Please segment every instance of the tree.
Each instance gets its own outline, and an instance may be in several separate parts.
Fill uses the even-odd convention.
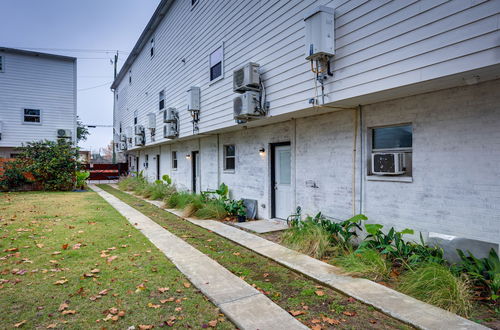
[[[86,141],[88,136],[90,133],[88,129],[83,123],[77,115],[77,143],[79,143],[81,141]]]

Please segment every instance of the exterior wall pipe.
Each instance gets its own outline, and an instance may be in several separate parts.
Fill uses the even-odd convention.
[[[363,180],[364,158],[364,149],[363,151],[364,145],[364,140],[363,130],[364,132],[363,123],[363,117],[362,106],[358,105],[359,120],[359,124],[360,128],[359,127],[360,135],[360,155],[359,160],[360,158],[359,169],[359,213],[363,213]]]

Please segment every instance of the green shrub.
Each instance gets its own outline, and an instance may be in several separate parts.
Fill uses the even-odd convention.
[[[321,226],[318,226],[317,223],[309,219],[302,221],[298,224],[294,225],[286,231],[283,237],[283,242],[291,248],[317,258],[322,258],[326,253],[331,243],[331,234]]]
[[[214,219],[221,220],[227,217],[228,215],[227,210],[226,212],[225,204],[219,201],[215,200],[216,201],[211,201],[205,202],[205,203],[201,208],[197,210],[194,214],[197,218],[204,219]]]
[[[146,180],[143,175],[141,170],[141,172],[136,172],[131,175],[128,176],[120,179],[118,183],[118,185],[121,190],[130,191],[136,191],[136,190],[139,185],[143,185],[146,181]]]
[[[29,142],[18,149],[20,153],[14,162],[15,166],[19,168],[22,173],[28,173],[33,176],[33,181],[41,185],[44,190],[58,190],[63,191],[72,190],[76,181],[75,173],[79,165],[76,157],[77,149],[69,142],[62,140],[56,142],[46,140],[37,142]]]
[[[361,252],[353,252],[338,258],[337,264],[344,268],[348,272],[366,277],[373,280],[382,280],[388,278],[391,271],[391,265],[385,258],[385,256],[381,255],[378,251],[368,249]]]
[[[467,317],[471,311],[472,305],[471,301],[472,297],[471,290],[468,281],[463,278],[456,277],[446,266],[434,263],[427,263],[420,266],[414,270],[410,270],[401,277],[401,281],[398,287],[398,290],[415,298],[457,314]]]
[[[86,181],[89,177],[90,176],[90,172],[86,171],[77,171],[76,174],[76,187],[79,189],[85,189],[86,187]]]
[[[30,182],[23,173],[22,168],[18,167],[15,162],[7,162],[3,164],[4,171],[0,178],[0,190],[10,190],[18,188]]]
[[[494,302],[498,301],[500,298],[500,261],[496,251],[492,248],[489,253],[488,257],[479,259],[473,256],[473,255],[469,250],[467,257],[462,250],[456,249],[462,261],[452,269],[456,272],[462,272],[466,274],[482,292],[489,299]]]
[[[441,248],[426,245],[420,233],[420,244],[404,240],[403,236],[407,234],[414,234],[413,229],[405,229],[398,232],[392,227],[386,235],[382,230],[383,225],[377,224],[366,224],[365,228],[368,234],[358,247],[357,252],[361,252],[367,249],[373,249],[378,251],[383,254],[387,255],[387,258],[399,265],[400,264],[408,268],[412,268],[412,266],[425,262],[440,263],[444,263],[443,252]]]

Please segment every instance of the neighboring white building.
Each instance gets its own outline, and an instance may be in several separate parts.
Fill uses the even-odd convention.
[[[408,227],[419,231],[452,235],[500,244],[500,1],[425,1],[368,1],[356,0],[184,1],[162,0],[112,86],[115,96],[114,120],[115,140],[128,158],[133,170],[142,170],[153,180],[168,173],[180,189],[196,191],[214,189],[223,181],[229,186],[232,197],[257,199],[259,218],[285,218],[300,205],[306,214],[323,213],[334,218],[345,219],[357,213],[365,213],[371,221],[398,228]],[[250,62],[259,64],[262,84],[258,93],[247,92],[241,101],[233,99],[242,95],[233,91],[233,71]],[[261,100],[249,104],[259,106],[264,114],[244,123],[235,123],[233,110],[252,101],[252,95]],[[324,50],[329,57],[308,60],[312,43],[312,55]],[[320,62],[318,77],[325,79],[322,93],[321,80],[316,79],[316,59]],[[394,175],[377,175],[377,171],[394,171]]]
[[[7,158],[16,154],[15,148],[27,142],[47,139],[52,140],[62,137],[76,142],[76,75],[77,65],[76,58],[9,48],[0,47],[0,158]]]

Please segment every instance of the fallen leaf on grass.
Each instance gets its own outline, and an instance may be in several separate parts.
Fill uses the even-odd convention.
[[[109,313],[114,315],[118,314],[119,310],[117,308],[113,307],[108,310]]]
[[[92,269],[90,272],[94,274],[101,272],[100,271],[100,270],[96,268],[97,269]]]
[[[146,330],[153,329],[153,325],[139,325],[139,329],[142,330]]]
[[[311,323],[315,324],[323,322],[322,321],[318,319],[313,319],[312,318]]]
[[[184,282],[183,285],[184,287],[188,288],[192,285],[190,283],[186,282]]]
[[[66,250],[68,248],[69,244],[63,244],[62,247],[63,250]]]
[[[354,312],[344,311],[343,314],[347,316],[350,316],[351,317],[356,315],[356,312]]]
[[[216,320],[211,320],[213,321],[209,321],[208,324],[210,327],[214,327],[214,329],[217,325],[218,321]]]
[[[233,255],[238,256],[241,254],[238,252],[234,252]]]
[[[65,303],[61,303],[58,309],[58,311],[61,311],[59,312],[63,311],[69,307],[69,305]]]
[[[170,290],[169,287],[164,287],[162,288],[158,288],[158,291],[161,293],[163,293]]]
[[[182,311],[182,307],[179,307],[175,308],[175,311],[178,312]]]
[[[113,261],[119,257],[117,256],[111,256],[107,258],[107,262],[109,263]]]
[[[59,280],[53,283],[56,285],[61,285],[66,283],[69,281],[66,279],[61,279],[63,280]]]
[[[78,243],[74,245],[73,245],[72,249],[74,250],[79,249],[81,248],[82,244]]]
[[[58,323],[53,323],[48,325],[46,325],[48,326],[45,328],[50,329],[56,328],[57,324]]]
[[[327,323],[331,325],[337,325],[341,323],[339,320],[334,319],[326,317],[323,317],[322,320]]]
[[[168,302],[172,302],[176,299],[173,297],[168,298],[163,300],[160,300],[160,303],[164,304]]]
[[[321,325],[315,325],[310,328],[313,330],[321,330],[322,329]]]
[[[99,295],[101,295],[102,296],[108,294],[109,290],[110,289],[105,289],[101,291],[100,290]]]
[[[161,307],[161,305],[157,305],[150,302],[147,306],[151,308],[157,309]]]
[[[371,324],[376,324],[377,322],[377,320],[373,319],[369,321]]]
[[[39,243],[35,245],[39,248],[43,248],[44,246],[44,244]]]
[[[69,314],[73,315],[76,314],[76,310],[66,310],[62,311],[62,314],[65,315]]]
[[[315,294],[318,296],[324,296],[324,292],[320,290],[316,290],[318,291],[315,291]]]
[[[352,297],[348,297],[347,300],[349,303],[353,303],[356,302],[356,299]]]
[[[296,311],[292,310],[290,311],[289,311],[292,316],[298,316],[306,313],[303,311]]]
[[[62,253],[59,251],[55,251],[51,254],[54,255],[58,255]]]
[[[28,320],[24,320],[20,322],[15,324],[14,325],[15,328],[19,328],[23,326],[27,321]]]

